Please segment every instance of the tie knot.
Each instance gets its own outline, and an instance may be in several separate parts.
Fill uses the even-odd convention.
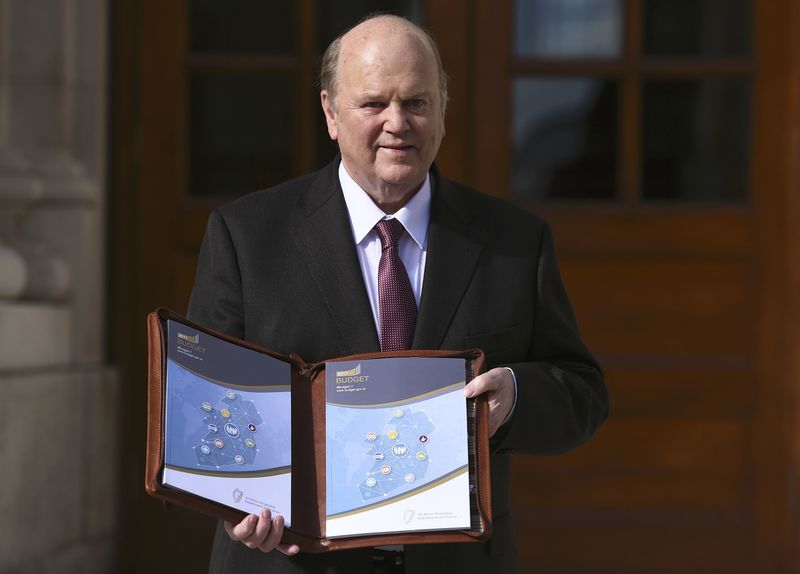
[[[376,225],[376,229],[382,245],[382,249],[396,247],[399,239],[405,231],[405,229],[400,221],[394,218],[392,219],[386,219],[379,221]]]

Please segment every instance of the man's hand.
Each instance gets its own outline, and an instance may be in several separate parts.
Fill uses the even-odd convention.
[[[249,515],[236,525],[226,521],[224,525],[226,531],[232,540],[241,542],[250,549],[258,549],[265,553],[276,549],[287,555],[293,555],[299,552],[299,547],[295,545],[281,544],[280,541],[283,533],[284,521],[282,515],[272,519],[270,510],[263,508],[258,515],[253,514]]]
[[[507,368],[495,368],[476,377],[464,387],[464,395],[469,399],[488,392],[489,416],[489,437],[493,436],[508,416],[514,404],[516,391],[512,374]]]

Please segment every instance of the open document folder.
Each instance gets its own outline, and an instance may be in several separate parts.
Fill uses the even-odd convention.
[[[296,355],[286,356],[197,325],[168,310],[160,308],[148,316],[149,399],[146,489],[151,495],[234,523],[266,506],[286,519],[283,542],[298,544],[303,551],[312,552],[388,544],[482,541],[491,535],[491,513],[488,432],[488,406],[484,397],[465,399],[462,387],[484,368],[482,351],[406,351],[358,355],[309,364]]]

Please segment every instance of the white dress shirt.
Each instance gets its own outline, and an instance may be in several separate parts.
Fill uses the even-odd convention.
[[[427,251],[427,232],[430,219],[431,191],[430,176],[428,175],[420,189],[405,206],[392,215],[387,215],[375,204],[371,198],[352,178],[346,170],[343,163],[339,163],[339,177],[348,211],[354,241],[377,331],[380,337],[380,322],[378,306],[378,268],[382,251],[380,239],[374,227],[382,219],[398,218],[407,232],[401,237],[398,248],[399,255],[407,271],[416,302],[419,308]],[[505,367],[511,374],[515,389],[514,402],[503,424],[508,420],[515,411],[517,399],[517,382],[515,374],[511,368]]]
[[[396,213],[388,215],[379,208],[370,197],[350,176],[342,163],[339,164],[339,177],[348,211],[352,232],[363,277],[378,334],[380,335],[380,326],[378,292],[378,268],[382,251],[380,239],[374,227],[380,220],[395,218],[401,222],[406,231],[400,239],[398,247],[399,256],[405,267],[418,308],[422,290],[427,249],[426,245],[428,225],[430,218],[431,191],[430,176],[427,176],[420,190]]]

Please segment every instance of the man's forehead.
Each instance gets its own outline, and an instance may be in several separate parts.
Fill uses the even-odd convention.
[[[387,89],[400,99],[419,98],[432,98],[439,94],[435,63],[423,53],[399,49],[393,50],[384,46],[378,51],[367,50],[342,55],[339,64],[339,73],[345,84],[340,88],[354,97],[387,97]]]
[[[394,98],[396,97],[405,100],[418,98],[427,99],[433,99],[437,94],[436,89],[429,89],[424,86],[415,85],[413,86],[401,86],[401,89],[396,93],[387,94],[386,91],[379,88],[372,89],[368,88],[363,90],[355,91],[352,95],[355,99],[366,100],[381,99],[390,96]]]
[[[360,54],[364,49],[371,46],[380,48],[389,44],[403,44],[415,46],[427,52],[429,48],[417,29],[404,19],[390,16],[382,16],[367,21],[360,24],[345,34],[342,38],[342,53]]]
[[[340,74],[347,77],[355,76],[360,80],[368,82],[371,77],[373,81],[381,81],[399,74],[404,74],[412,71],[416,71],[416,80],[422,79],[435,81],[435,59],[421,42],[413,40],[411,36],[403,36],[391,37],[384,36],[377,38],[372,38],[362,43],[354,43],[349,46],[343,46],[337,66]]]
[[[375,17],[362,23],[349,30],[343,37],[343,39],[358,40],[364,40],[372,37],[376,34],[397,33],[409,33],[416,34],[416,30],[412,24],[403,18],[389,15]]]

